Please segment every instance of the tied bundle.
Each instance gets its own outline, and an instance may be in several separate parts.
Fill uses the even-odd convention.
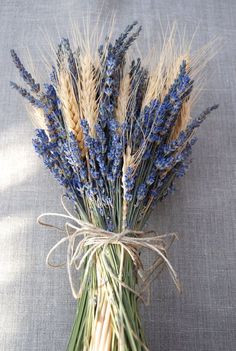
[[[54,213],[46,213],[39,216],[37,222],[42,225],[53,228],[67,234],[52,247],[47,256],[46,261],[48,265],[55,268],[62,266],[66,264],[54,264],[49,261],[55,250],[65,242],[68,242],[67,259],[67,264],[68,274],[72,292],[75,298],[79,298],[83,291],[86,282],[86,274],[83,275],[83,282],[77,292],[72,275],[72,265],[79,271],[83,267],[83,263],[88,256],[91,261],[98,251],[102,248],[102,255],[105,251],[107,244],[120,245],[123,257],[125,251],[131,257],[145,290],[149,285],[152,274],[165,262],[179,291],[180,285],[176,274],[166,256],[167,250],[177,235],[173,233],[158,235],[153,231],[140,231],[125,229],[119,233],[112,232],[98,227],[90,223],[84,222],[76,217],[68,210],[63,201],[63,196],[61,201],[66,214]],[[151,266],[145,272],[139,258],[138,249],[146,248],[156,253],[158,257]],[[67,220],[65,224],[65,230],[56,226],[42,221],[42,217],[51,217],[49,216],[63,218]],[[141,294],[137,291],[133,290],[122,282],[119,278],[113,275],[114,279],[118,281],[124,287],[130,290],[139,297],[142,298]],[[123,270],[123,264],[121,259],[119,272]],[[77,238],[81,239],[80,243],[76,243]],[[89,250],[83,250],[87,246]],[[72,228],[72,233],[69,232]]]
[[[176,45],[176,27],[166,36],[157,61],[144,65],[140,58],[131,59],[127,52],[140,33],[141,28],[134,21],[115,41],[108,35],[103,44],[93,51],[91,43],[94,35],[84,39],[78,35],[76,45],[73,49],[69,40],[63,37],[55,53],[55,61],[50,74],[50,83],[41,86],[25,68],[14,50],[11,51],[12,58],[29,90],[15,83],[10,83],[30,104],[32,118],[37,125],[33,142],[35,150],[54,177],[64,188],[66,197],[73,206],[73,213],[63,204],[65,214],[49,213],[40,216],[37,222],[62,231],[64,235],[49,252],[47,262],[51,265],[50,257],[59,246],[66,243],[68,247],[66,263],[73,295],[78,301],[75,320],[67,348],[68,351],[143,351],[148,349],[139,316],[138,303],[144,292],[163,267],[167,267],[178,288],[178,278],[167,256],[167,249],[175,238],[175,234],[157,235],[156,231],[145,231],[144,226],[154,206],[172,192],[175,179],[184,175],[188,167],[192,148],[196,140],[195,131],[217,105],[208,108],[195,118],[191,118],[191,108],[197,97],[202,81],[202,69],[209,60],[211,45],[207,45],[194,54],[190,55],[190,45]],[[142,247],[157,254],[153,264],[145,270],[140,254]],[[59,217],[65,220],[64,228],[59,228],[41,219],[46,216]],[[79,285],[73,273],[73,269],[81,271]]]

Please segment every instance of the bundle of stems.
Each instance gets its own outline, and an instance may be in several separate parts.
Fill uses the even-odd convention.
[[[58,243],[70,241],[68,266],[83,270],[80,280],[80,289],[73,294],[78,300],[76,315],[67,350],[72,351],[144,351],[148,350],[140,320],[138,307],[141,294],[140,281],[148,285],[159,268],[166,264],[175,280],[175,275],[166,257],[166,243],[164,237],[145,238],[144,226],[154,206],[172,191],[175,179],[185,174],[189,164],[192,147],[196,140],[195,131],[217,105],[208,108],[195,118],[191,118],[191,108],[197,97],[202,83],[202,70],[210,59],[212,45],[207,45],[191,55],[191,45],[176,41],[176,26],[164,38],[162,51],[144,66],[140,58],[131,59],[126,54],[142,30],[135,22],[130,25],[114,41],[109,34],[104,43],[93,50],[96,33],[92,32],[88,37],[76,36],[75,48],[71,46],[69,39],[63,38],[55,52],[55,62],[51,69],[50,83],[40,85],[25,68],[14,50],[11,51],[12,58],[29,90],[11,81],[11,86],[28,100],[32,118],[37,127],[33,143],[36,152],[59,183],[64,187],[66,196],[73,205],[73,215],[65,216],[80,225],[70,225],[71,233],[66,228],[67,236]],[[159,256],[150,269],[145,271],[141,262],[140,251],[142,247],[153,250]],[[76,243],[79,234],[82,240]]]
[[[120,268],[122,260],[123,279],[122,282],[132,290],[136,289],[137,279],[132,260],[114,245],[108,245],[105,259],[103,254],[97,253],[96,258],[92,265],[90,274],[86,282],[86,287],[83,291],[81,297],[78,301],[77,313],[68,346],[68,350],[88,350],[92,351],[99,350],[147,350],[143,332],[141,327],[138,309],[138,303],[136,294],[128,289],[124,289],[122,285],[118,283],[114,276],[121,276]]]

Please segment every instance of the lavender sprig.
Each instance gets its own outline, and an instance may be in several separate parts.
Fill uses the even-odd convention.
[[[39,108],[43,108],[44,106],[44,105],[40,100],[36,98],[28,92],[28,91],[17,84],[13,82],[10,82],[10,86],[14,89],[18,91],[21,96],[25,98],[35,107]]]
[[[36,83],[31,74],[26,70],[24,66],[21,62],[18,56],[14,50],[13,49],[10,51],[12,58],[12,59],[15,65],[19,71],[21,76],[25,82],[29,85],[33,93],[39,93],[40,89],[40,84]]]

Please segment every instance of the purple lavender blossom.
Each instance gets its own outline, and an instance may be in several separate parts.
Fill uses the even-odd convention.
[[[25,68],[21,62],[15,51],[13,49],[10,51],[12,58],[12,59],[15,65],[19,71],[21,76],[25,82],[29,85],[32,91],[32,92],[37,93],[40,91],[40,85],[37,83],[35,81],[32,76]]]
[[[33,106],[39,108],[43,108],[44,106],[44,105],[40,100],[36,98],[32,95],[25,89],[13,82],[10,82],[10,86],[14,89],[18,91],[22,97],[26,98]]]

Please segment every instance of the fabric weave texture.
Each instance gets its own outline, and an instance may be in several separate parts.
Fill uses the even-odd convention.
[[[220,103],[220,108],[211,115],[198,132],[198,142],[193,153],[193,162],[187,175],[177,183],[177,191],[156,208],[149,222],[149,227],[161,233],[178,232],[180,240],[174,243],[170,250],[170,259],[182,282],[183,292],[179,296],[166,270],[153,285],[150,306],[141,306],[142,318],[151,351],[234,351],[236,347],[236,179],[236,59],[236,2],[232,0],[221,1],[217,0],[180,0],[175,2],[170,0],[131,0],[127,1],[103,0],[80,1],[68,0],[35,1],[31,0],[2,0],[0,11],[1,30],[0,35],[0,112],[1,116],[0,149],[0,201],[1,205],[0,246],[0,351],[64,351],[75,312],[76,303],[71,294],[66,269],[50,269],[45,266],[45,259],[48,251],[59,238],[59,233],[39,227],[36,223],[37,216],[44,212],[61,212],[60,195],[62,191],[34,153],[31,141],[33,128],[18,94],[10,89],[9,80],[15,80],[17,73],[11,61],[9,50],[14,47],[21,57],[27,56],[27,46],[37,70],[43,72],[41,49],[44,53],[49,46],[47,37],[57,44],[60,35],[68,35],[71,19],[80,22],[89,18],[92,24],[96,23],[99,15],[103,17],[116,13],[114,31],[118,32],[136,18],[145,29],[138,40],[140,47],[152,46],[160,33],[160,20],[163,27],[176,20],[182,29],[186,24],[186,36],[192,35],[198,25],[192,48],[198,48],[216,36],[221,36],[223,44],[218,53],[212,60],[206,72],[207,78],[206,86],[192,113],[196,115],[209,105]],[[152,257],[145,254],[143,259],[147,264],[151,262]],[[41,80],[46,81],[46,73]]]

